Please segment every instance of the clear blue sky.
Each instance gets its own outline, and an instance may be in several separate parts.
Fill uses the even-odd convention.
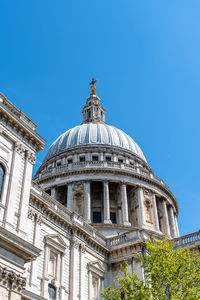
[[[89,93],[88,83],[92,76],[98,79],[97,91],[107,111],[106,117],[107,123],[122,129],[139,144],[154,172],[168,184],[178,200],[180,209],[179,224],[181,234],[193,232],[200,229],[200,125],[199,121],[200,107],[200,0],[166,0],[92,0],[57,0],[16,0],[1,0],[0,5],[1,16],[0,21],[0,89],[17,107],[23,111],[38,124],[38,133],[47,140],[47,148],[61,133],[82,122],[81,110]],[[46,148],[37,158],[37,169],[46,152]]]

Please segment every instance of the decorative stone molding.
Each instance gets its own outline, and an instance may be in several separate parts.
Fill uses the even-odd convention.
[[[0,266],[0,285],[1,285],[10,290],[12,290],[16,292],[21,294],[22,290],[25,288],[26,284],[26,279],[20,275],[13,272],[4,267],[4,268]]]
[[[35,154],[29,151],[26,152],[26,157],[29,162],[33,165],[35,165],[36,160],[36,156],[34,155]]]
[[[24,142],[28,145],[35,151],[40,151],[44,148],[45,140],[43,139],[37,134],[36,129],[36,124],[21,111],[16,108],[1,92],[0,95],[0,111],[1,123],[6,126],[6,130],[8,130],[13,134],[19,139]]]
[[[34,209],[30,208],[29,207],[28,214],[28,218],[32,220],[34,220],[35,217],[35,219],[37,223],[37,224],[41,225],[42,221],[42,215],[38,214]]]
[[[21,143],[17,142],[16,141],[14,149],[18,154],[23,155],[24,155],[25,152],[25,148]]]
[[[45,241],[46,245],[51,246],[49,247],[53,248],[59,252],[64,254],[65,253],[65,249],[69,247],[65,244],[65,243],[61,236],[58,234],[55,234],[51,235],[47,235],[43,238],[45,238]]]

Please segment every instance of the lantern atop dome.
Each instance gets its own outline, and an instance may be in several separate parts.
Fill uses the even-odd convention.
[[[91,85],[91,91],[90,95],[87,100],[86,104],[83,108],[82,115],[83,113],[83,124],[92,123],[105,123],[105,110],[101,104],[101,100],[100,99],[97,95],[96,92],[96,88],[95,83],[98,81],[93,78],[92,77],[92,81],[88,84]]]

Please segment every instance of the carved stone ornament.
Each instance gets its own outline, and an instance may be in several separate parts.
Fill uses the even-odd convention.
[[[13,272],[4,267],[4,268],[0,266],[0,285],[2,285],[6,288],[10,290],[12,290],[18,293],[21,293],[24,288],[25,288],[26,284],[26,279],[20,275]]]
[[[28,218],[32,220],[35,218],[35,219],[37,223],[37,224],[41,225],[42,221],[42,215],[38,214],[37,212],[30,208],[29,207],[28,214]]]
[[[35,211],[33,209],[29,209],[28,212],[28,218],[32,220],[33,220],[33,219],[35,215]]]
[[[16,141],[14,150],[21,155],[23,155],[25,152],[25,148],[21,143],[17,142]]]
[[[33,165],[35,165],[36,160],[36,156],[34,155],[35,154],[29,151],[27,151],[27,156],[26,156],[28,161]]]

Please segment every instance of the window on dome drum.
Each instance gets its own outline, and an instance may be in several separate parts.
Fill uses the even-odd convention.
[[[5,174],[5,170],[3,166],[0,164],[0,200],[1,198],[2,193],[3,189],[3,186]]]
[[[101,223],[102,222],[101,217],[101,212],[95,212],[94,210],[93,215],[93,223]]]
[[[119,164],[120,163],[123,163],[123,159],[118,159]]]
[[[91,112],[89,110],[88,112],[88,118],[92,117],[91,116]]]
[[[113,224],[116,224],[116,213],[114,212],[110,212],[110,219]]]
[[[110,162],[111,160],[111,156],[106,156],[106,158],[105,158],[107,162]]]
[[[79,158],[80,162],[85,162],[85,156],[82,156]]]
[[[97,156],[92,156],[92,161],[98,161],[99,159],[99,157]]]
[[[55,288],[52,284],[48,284],[48,289],[49,299],[52,300],[56,300],[56,286]]]
[[[72,163],[72,159],[68,159],[67,161],[69,165],[70,164]]]

